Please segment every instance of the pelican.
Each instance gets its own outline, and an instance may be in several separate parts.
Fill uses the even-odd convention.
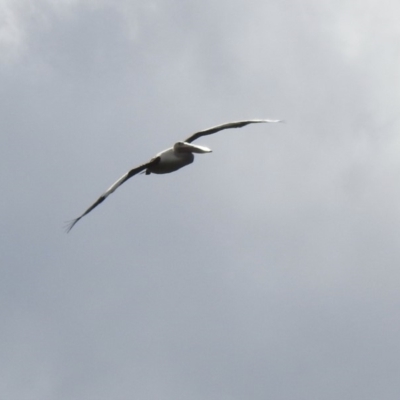
[[[209,135],[225,129],[240,128],[249,124],[262,123],[271,123],[284,122],[281,120],[259,119],[250,120],[231,122],[212,127],[195,133],[188,137],[186,140],[177,142],[171,147],[159,153],[148,162],[130,170],[126,173],[107,189],[83,214],[69,222],[66,228],[67,233],[71,230],[78,221],[90,212],[101,203],[122,184],[132,177],[140,173],[144,173],[148,175],[152,173],[159,174],[171,173],[187,165],[191,164],[194,160],[194,153],[201,154],[213,152],[212,150],[206,147],[192,144],[192,142],[203,136]]]

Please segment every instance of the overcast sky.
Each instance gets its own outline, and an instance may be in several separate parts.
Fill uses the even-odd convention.
[[[242,0],[165,1],[107,0],[0,0],[0,163],[1,169],[0,398],[10,400],[84,400],[88,399],[211,400],[398,400],[400,395],[400,135],[400,43],[399,4],[397,0],[314,1]],[[213,148],[212,154],[196,155],[195,163],[170,175],[135,176],[66,234],[63,229],[64,222],[80,215],[122,174],[196,131],[225,122],[251,118],[285,118],[286,124],[253,125],[204,137],[195,143]]]

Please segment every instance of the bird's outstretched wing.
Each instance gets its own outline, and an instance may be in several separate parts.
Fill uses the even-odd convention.
[[[112,193],[121,185],[126,181],[135,175],[143,171],[149,167],[156,164],[160,161],[160,157],[156,157],[149,162],[133,169],[132,169],[126,173],[111,186],[107,189],[105,193],[100,196],[97,201],[90,206],[83,214],[69,222],[66,227],[66,232],[68,233],[80,219],[86,215],[90,212],[101,203]]]
[[[206,129],[207,130],[200,131],[193,134],[184,141],[190,143],[199,138],[203,136],[212,134],[225,129],[240,128],[249,124],[256,123],[269,123],[284,122],[281,120],[275,120],[259,119],[251,120],[239,121],[227,123]]]

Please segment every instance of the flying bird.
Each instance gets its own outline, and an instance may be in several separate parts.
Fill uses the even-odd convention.
[[[191,164],[194,160],[194,153],[202,154],[211,152],[212,150],[206,147],[190,144],[194,141],[203,136],[209,135],[225,129],[240,128],[249,124],[258,123],[271,123],[284,122],[281,120],[256,119],[252,120],[239,121],[227,123],[213,127],[194,133],[185,140],[176,143],[171,147],[159,153],[148,162],[130,170],[126,173],[107,189],[83,214],[69,222],[66,228],[67,233],[71,230],[78,221],[90,212],[101,203],[120,186],[129,179],[139,173],[144,173],[148,175],[152,173],[157,174],[163,174],[173,172],[187,165]]]

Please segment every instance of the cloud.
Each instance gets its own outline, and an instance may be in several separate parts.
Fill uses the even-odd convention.
[[[0,308],[5,323],[0,335],[0,398],[114,398],[211,399],[377,398],[397,399],[398,379],[397,334],[399,235],[398,137],[397,4],[314,2],[288,4],[260,1],[181,3],[170,1],[137,2],[43,1],[33,3],[3,1],[0,114],[2,202]],[[113,194],[65,236],[62,222],[79,214],[123,173],[197,130],[225,121],[255,117],[285,118],[286,124],[263,125],[228,131],[198,141],[214,149],[212,154],[197,156],[194,164],[166,176],[137,176]]]

